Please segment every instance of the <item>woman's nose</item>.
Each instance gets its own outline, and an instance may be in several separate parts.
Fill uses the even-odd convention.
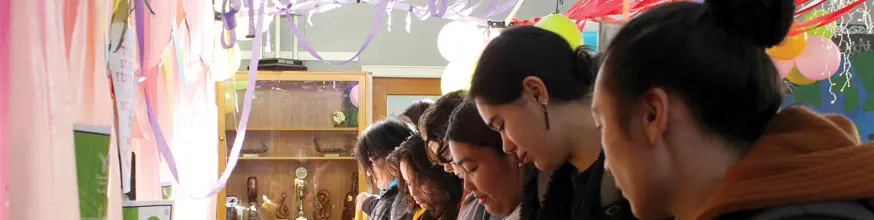
[[[463,189],[464,187],[465,191],[472,192],[476,190],[476,188],[474,184],[472,182],[471,178],[466,178],[468,177],[464,178],[463,179]]]
[[[501,135],[502,139],[502,143],[503,151],[510,154],[515,153],[516,149],[517,151],[517,146],[505,135]]]

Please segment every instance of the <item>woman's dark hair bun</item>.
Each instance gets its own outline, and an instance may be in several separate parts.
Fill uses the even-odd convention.
[[[719,25],[725,28],[728,32],[736,34],[744,38],[755,45],[767,48],[774,46],[780,43],[788,33],[793,21],[795,1],[791,0],[706,0],[707,6]]]
[[[575,77],[578,82],[584,85],[593,85],[598,71],[600,66],[600,59],[597,57],[592,55],[593,48],[588,45],[581,45],[574,49],[574,53],[577,71],[577,75]]]

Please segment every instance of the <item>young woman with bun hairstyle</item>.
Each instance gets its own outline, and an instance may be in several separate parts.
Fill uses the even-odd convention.
[[[487,45],[479,60],[473,77],[469,95],[475,102],[482,120],[492,129],[501,134],[504,152],[518,156],[523,162],[532,162],[539,169],[553,172],[541,204],[537,208],[538,190],[536,181],[525,187],[525,200],[521,215],[526,219],[633,219],[626,200],[622,198],[611,177],[605,171],[600,140],[590,113],[592,87],[600,62],[583,47],[573,49],[566,40],[557,34],[534,26],[521,26],[507,29]],[[532,199],[536,202],[527,202]]]
[[[372,195],[366,192],[361,192],[357,197],[356,202],[357,208],[364,211],[371,219],[378,220],[399,220],[406,219],[406,203],[403,196],[399,196],[399,191],[398,176],[392,165],[387,159],[391,152],[411,135],[414,133],[405,123],[400,120],[393,118],[389,118],[382,121],[377,122],[368,127],[361,135],[356,142],[356,155],[359,162],[364,168],[368,177],[381,191],[380,195]]]
[[[456,176],[445,172],[438,166],[433,165],[428,159],[425,142],[419,135],[415,134],[411,136],[389,155],[389,161],[394,164],[401,177],[399,185],[404,186],[399,190],[407,202],[407,211],[413,214],[411,220],[455,220],[459,212],[459,203],[462,192],[462,183]]]
[[[450,118],[445,140],[450,149],[454,164],[463,181],[465,190],[469,192],[464,201],[464,205],[458,219],[473,220],[520,220],[520,204],[522,200],[522,189],[526,179],[526,174],[531,174],[530,166],[520,166],[520,162],[514,154],[507,154],[502,151],[501,137],[499,133],[490,129],[481,119],[474,104],[470,102],[464,102],[454,110]]]
[[[641,14],[624,25],[607,48],[604,66],[596,81],[592,112],[600,132],[609,167],[636,215],[644,220],[675,216],[681,219],[874,219],[869,201],[874,195],[874,143],[862,144],[853,134],[856,128],[847,118],[835,115],[825,116],[801,107],[779,108],[784,99],[783,84],[765,49],[779,44],[787,34],[793,21],[795,0],[709,0],[702,4],[689,2],[666,3]]]

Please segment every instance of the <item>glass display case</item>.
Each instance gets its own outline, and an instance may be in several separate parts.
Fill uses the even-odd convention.
[[[354,199],[358,192],[366,190],[365,175],[354,156],[353,146],[358,135],[366,126],[366,112],[368,104],[366,93],[367,74],[359,72],[284,72],[260,71],[257,76],[251,110],[240,159],[225,188],[217,200],[217,219],[234,219],[238,220],[259,219],[340,220],[363,219],[363,215],[355,210]],[[219,115],[219,133],[220,171],[224,170],[241,118],[245,91],[248,81],[246,72],[239,72],[233,79],[217,83],[216,96]]]

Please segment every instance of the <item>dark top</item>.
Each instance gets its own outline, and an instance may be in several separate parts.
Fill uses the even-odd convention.
[[[769,208],[743,211],[736,212],[719,216],[716,220],[729,220],[733,219],[754,220],[830,220],[874,220],[874,213],[867,201],[845,201],[843,202],[824,202],[788,205]]]
[[[626,199],[622,198],[610,204],[601,205],[601,185],[604,175],[604,157],[602,153],[597,160],[586,170],[579,172],[572,164],[567,163],[555,170],[550,178],[543,201],[538,203],[537,180],[537,172],[529,178],[523,190],[523,198],[522,219],[528,220],[533,219],[545,219],[616,220],[635,219],[631,211],[630,205]]]
[[[378,220],[403,220],[410,217],[410,215],[405,215],[405,204],[402,196],[399,196],[398,187],[395,185],[386,190],[381,196],[372,196],[364,201],[362,209],[369,217],[369,219]]]

